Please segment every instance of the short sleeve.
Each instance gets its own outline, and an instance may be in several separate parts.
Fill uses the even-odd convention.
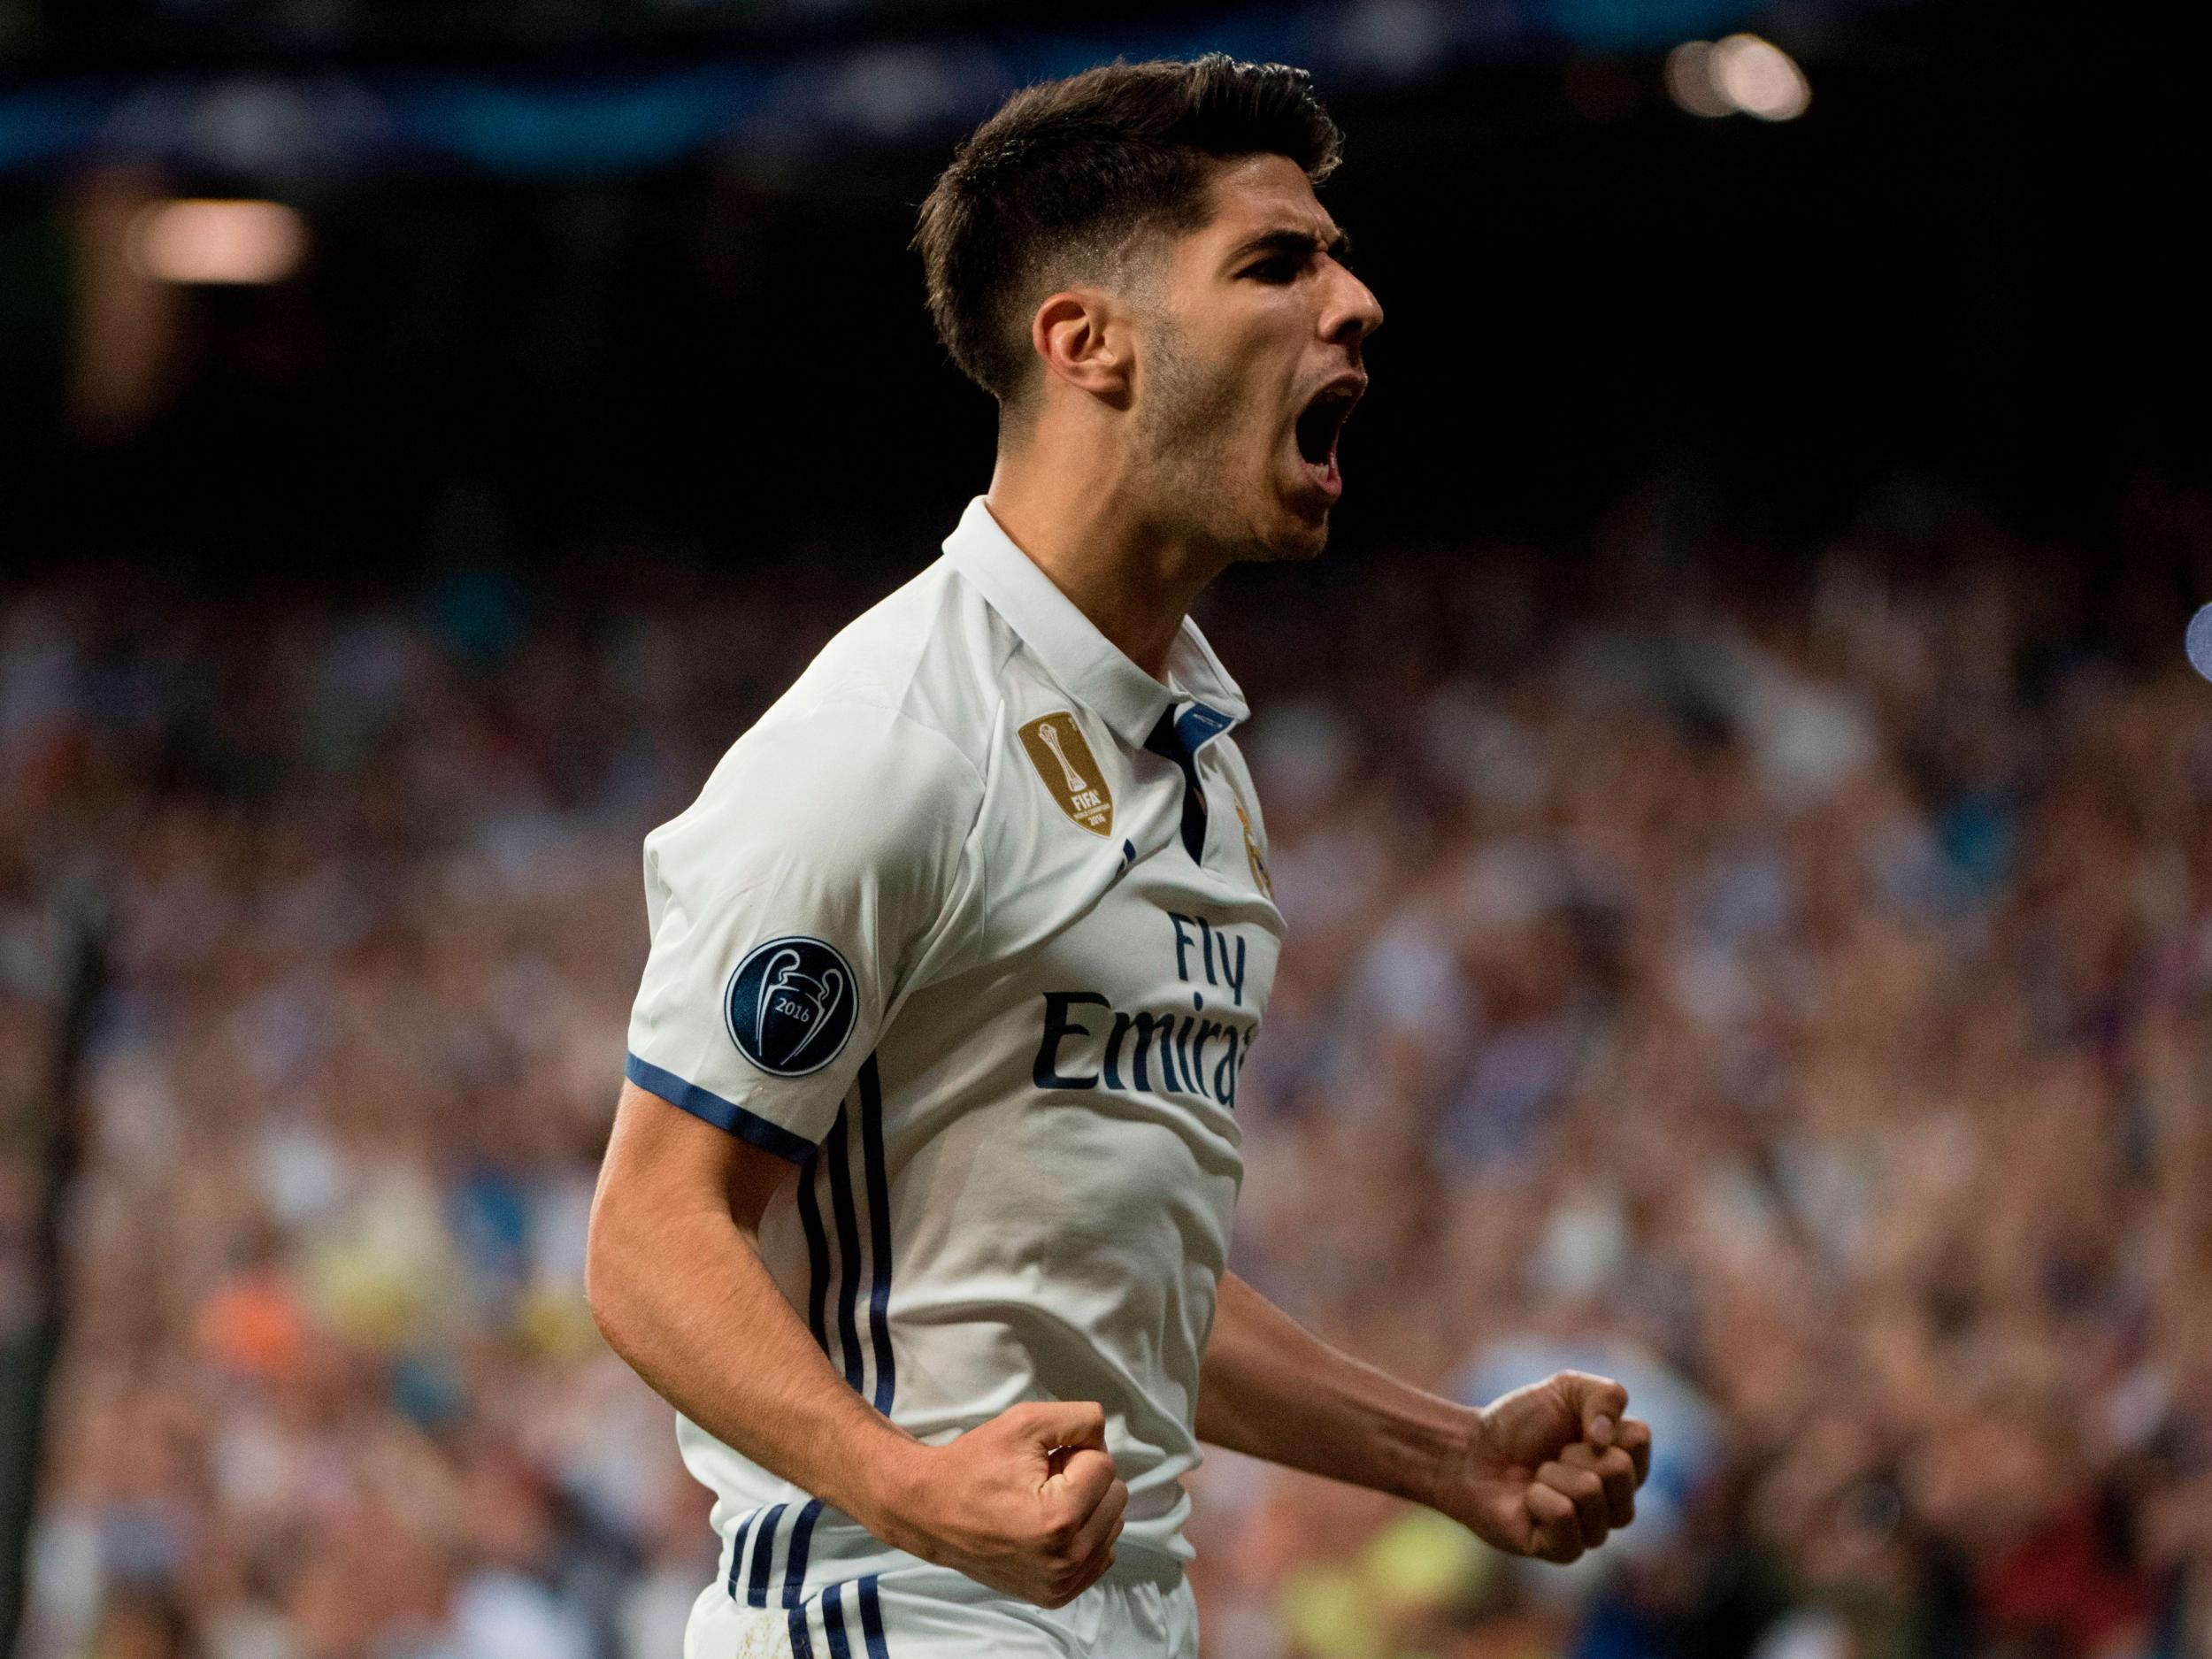
[[[650,950],[630,1023],[626,1074],[641,1087],[767,1150],[802,1163],[826,1134],[898,999],[910,970],[960,924],[963,851],[980,807],[983,782],[972,764],[944,734],[887,708],[836,705],[795,715],[773,715],[733,746],[693,806],[646,838],[644,864]]]

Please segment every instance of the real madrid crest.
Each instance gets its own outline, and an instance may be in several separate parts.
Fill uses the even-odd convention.
[[[1233,800],[1241,826],[1248,865],[1256,885],[1261,893],[1271,900],[1274,897],[1271,879],[1260,849],[1250,818],[1240,798],[1233,793]]]
[[[1023,748],[1056,803],[1075,824],[1102,837],[1110,836],[1114,809],[1110,789],[1071,712],[1062,710],[1039,718],[1018,728]]]

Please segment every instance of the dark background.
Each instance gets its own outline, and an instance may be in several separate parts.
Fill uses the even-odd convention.
[[[1375,347],[1376,388],[1352,436],[1342,546],[1402,529],[1562,528],[1586,503],[1643,469],[1691,457],[1791,514],[1847,517],[1871,477],[1919,467],[1968,477],[2016,512],[2078,515],[2146,461],[2193,470],[2204,454],[2202,267],[2192,253],[2205,119],[2179,53],[2151,30],[2074,8],[1930,5],[1798,16],[1818,115],[1785,125],[1687,119],[1665,99],[1655,54],[1597,54],[1540,38],[1414,85],[1324,84],[1351,142],[1328,196],[1390,318]],[[693,156],[646,173],[588,180],[472,176],[417,160],[319,169],[275,182],[188,163],[166,177],[175,189],[236,194],[288,183],[316,238],[310,268],[281,289],[187,296],[169,384],[134,431],[88,438],[62,419],[68,191],[101,157],[0,183],[0,242],[8,279],[0,534],[19,559],[186,544],[221,566],[298,556],[300,536],[357,533],[403,561],[457,480],[496,489],[532,537],[599,523],[642,524],[725,557],[850,520],[856,541],[933,536],[987,472],[990,410],[949,370],[927,328],[906,235],[950,133],[896,145],[846,143],[775,162]],[[40,25],[4,72],[19,83],[87,68],[309,74],[429,65],[511,75],[648,73],[702,48],[703,30],[501,31],[493,8],[394,15],[319,51],[256,35],[247,7],[216,22],[75,6]],[[1020,30],[1019,12],[887,9],[844,27]],[[712,37],[716,50],[819,50],[826,24],[779,33],[767,19]]]

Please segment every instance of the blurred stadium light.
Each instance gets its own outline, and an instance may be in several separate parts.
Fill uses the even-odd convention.
[[[1793,59],[1778,47],[1755,35],[1740,33],[1724,39],[1713,49],[1712,62],[1715,85],[1736,108],[1762,120],[1788,120],[1804,113],[1811,96],[1804,76]]]
[[[146,208],[134,222],[130,252],[137,269],[156,280],[188,284],[265,285],[284,280],[296,270],[307,250],[306,227],[297,212],[278,203],[250,200],[179,200]]]
[[[1810,104],[1810,88],[1802,71],[1787,53],[1755,35],[1736,34],[1716,43],[1701,40],[1684,42],[1669,54],[1664,69],[1669,92],[1679,107],[1696,116],[1714,119],[1740,112],[1768,121],[1786,121],[1803,114]]]
[[[1669,54],[1664,69],[1669,92],[1678,106],[1690,114],[1714,119],[1737,112],[1736,107],[1715,82],[1712,67],[1713,42],[1702,40],[1684,42]]]

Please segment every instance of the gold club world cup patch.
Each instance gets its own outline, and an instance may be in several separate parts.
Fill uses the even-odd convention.
[[[1022,746],[1055,802],[1073,822],[1103,838],[1110,834],[1114,810],[1110,790],[1071,713],[1063,710],[1041,717],[1018,728]]]

